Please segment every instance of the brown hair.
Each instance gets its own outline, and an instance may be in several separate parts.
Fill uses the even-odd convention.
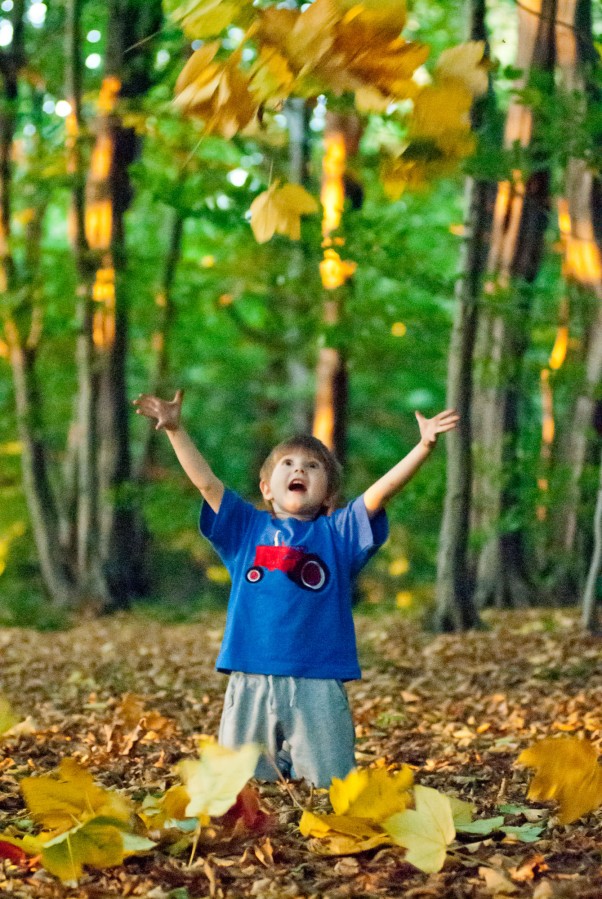
[[[260,477],[262,481],[268,482],[277,463],[290,451],[296,449],[304,450],[313,456],[324,465],[327,476],[327,494],[330,499],[334,498],[340,487],[341,473],[341,467],[335,456],[319,439],[307,434],[300,434],[293,436],[274,447],[262,465],[260,471]]]

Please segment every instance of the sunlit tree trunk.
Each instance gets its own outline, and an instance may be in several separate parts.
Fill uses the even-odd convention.
[[[466,200],[461,273],[456,285],[456,311],[449,350],[446,406],[457,410],[460,416],[459,426],[447,438],[447,475],[445,501],[439,540],[437,575],[437,627],[442,630],[461,630],[479,625],[479,614],[473,599],[473,587],[469,573],[468,547],[472,483],[472,409],[473,381],[472,370],[478,318],[478,302],[480,295],[490,226],[494,187],[491,182],[470,178],[466,182]],[[486,6],[483,0],[472,0],[470,34],[472,40],[488,40],[485,20]],[[482,124],[493,99],[490,91],[487,97],[474,106],[472,124],[476,129]]]
[[[26,4],[21,0],[16,0],[12,11],[13,39],[9,49],[0,51],[0,71],[3,83],[3,94],[0,115],[0,291],[16,302],[5,302],[3,313],[4,330],[13,379],[25,494],[42,575],[50,596],[57,607],[69,607],[74,603],[74,592],[72,579],[61,548],[57,501],[51,486],[45,445],[43,440],[41,414],[41,396],[36,365],[42,322],[39,301],[39,255],[44,204],[33,210],[33,216],[29,226],[22,272],[18,269],[11,250],[12,178],[12,158],[17,109],[19,71],[24,64],[23,47],[23,20]]]
[[[584,159],[571,159],[567,167],[565,193],[566,203],[563,226],[564,261],[562,274],[573,288],[574,302],[585,305],[586,326],[583,344],[584,373],[558,453],[558,462],[564,472],[562,501],[554,513],[552,553],[556,561],[558,589],[574,596],[578,586],[578,573],[575,555],[581,492],[580,483],[593,432],[592,425],[594,406],[602,375],[602,260],[600,236],[596,234],[595,217],[601,201],[600,180]],[[578,93],[590,109],[600,108],[602,96],[593,76],[598,61],[592,38],[591,0],[559,0],[558,20],[568,24],[557,27],[558,61],[564,89]]]
[[[491,423],[491,432],[480,431],[483,468],[479,482],[490,481],[486,489],[494,497],[486,506],[478,496],[482,521],[492,533],[478,561],[476,595],[479,606],[492,602],[502,606],[521,606],[529,603],[532,593],[526,557],[524,526],[520,521],[521,468],[518,457],[519,426],[523,388],[523,359],[527,347],[530,310],[530,286],[539,271],[548,214],[550,176],[545,159],[540,159],[535,171],[523,182],[520,172],[515,172],[511,180],[498,184],[489,256],[486,295],[491,301],[483,316],[482,333],[490,335],[485,365],[491,385],[484,388],[480,400],[481,423]],[[528,84],[530,73],[549,74],[548,84],[551,92],[555,55],[555,34],[556,0],[527,0],[518,7],[519,31],[517,66],[524,73],[518,87]],[[532,108],[514,101],[508,110],[504,138],[508,149],[516,143],[529,148],[537,128],[537,121]]]
[[[341,319],[347,280],[353,272],[354,266],[342,260],[333,245],[332,235],[339,229],[345,198],[345,171],[347,159],[357,152],[361,132],[358,117],[351,115],[336,115],[328,112],[324,137],[325,151],[323,166],[323,180],[321,197],[324,210],[323,229],[325,257],[321,265],[322,280],[325,290],[323,309],[323,318],[326,331],[334,332]],[[341,463],[345,462],[347,437],[348,391],[348,376],[346,360],[341,346],[328,345],[328,339],[325,346],[319,349],[316,373],[316,395],[314,412],[313,433],[332,450]]]

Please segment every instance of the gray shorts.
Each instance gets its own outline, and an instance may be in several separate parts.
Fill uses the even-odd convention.
[[[251,674],[232,672],[229,679],[219,731],[219,743],[232,749],[250,742],[258,743],[265,748],[254,775],[260,780],[278,781],[278,772],[293,778],[302,778],[317,787],[328,787],[333,777],[344,778],[355,765],[354,746],[354,728],[345,686],[339,680]]]

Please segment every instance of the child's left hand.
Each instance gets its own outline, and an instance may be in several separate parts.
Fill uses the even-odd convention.
[[[419,426],[421,437],[421,443],[430,449],[434,447],[437,441],[439,434],[452,430],[456,427],[460,417],[454,409],[448,409],[429,419],[425,418],[419,411],[414,412]]]

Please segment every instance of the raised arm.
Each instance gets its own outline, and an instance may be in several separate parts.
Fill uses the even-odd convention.
[[[418,470],[429,456],[436,444],[438,436],[456,427],[459,417],[455,410],[446,410],[430,419],[426,419],[419,411],[415,413],[419,425],[421,438],[419,443],[399,462],[382,477],[366,490],[364,494],[364,501],[368,512],[371,518],[386,505],[388,500],[402,489]]]
[[[195,446],[190,437],[180,423],[183,391],[178,389],[173,400],[168,402],[152,395],[142,394],[132,403],[137,407],[136,412],[152,419],[156,419],[156,430],[165,430],[181,465],[190,480],[199,490],[205,500],[216,514],[219,510],[224,492],[224,486],[214,473],[205,459]]]

